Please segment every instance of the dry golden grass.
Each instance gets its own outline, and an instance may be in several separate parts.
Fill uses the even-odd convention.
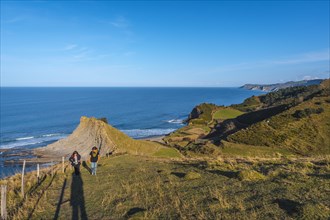
[[[91,176],[84,168],[82,172],[80,186],[77,185],[77,178],[72,176],[70,169],[63,175],[59,170],[54,177],[47,176],[46,180],[19,206],[19,202],[11,203],[10,214],[12,219],[25,219],[29,216],[33,219],[53,219],[57,212],[59,219],[69,219],[73,217],[74,204],[71,202],[76,199],[79,187],[82,191],[79,207],[83,209],[89,219],[231,219],[263,219],[267,218],[282,219],[292,218],[323,219],[330,217],[329,209],[330,205],[327,194],[330,189],[329,162],[329,157],[305,158],[272,158],[223,157],[216,159],[179,159],[173,160],[157,158],[125,155],[103,158],[99,167],[97,176]],[[258,180],[252,178],[250,181],[240,180],[239,172],[249,170],[262,174],[265,178]],[[16,185],[20,183],[19,176],[14,176],[6,183]],[[32,178],[33,173],[28,173],[27,179]],[[63,189],[63,199],[59,199]],[[14,199],[10,195],[9,200]],[[321,209],[325,212],[317,211]]]

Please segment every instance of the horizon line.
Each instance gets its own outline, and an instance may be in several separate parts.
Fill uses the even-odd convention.
[[[0,86],[0,88],[239,88],[243,86],[241,86]]]
[[[300,80],[292,80],[283,82],[263,83],[247,83],[237,86],[187,86],[30,86],[26,85],[20,86],[4,86],[0,85],[0,88],[239,88],[244,86],[245,85],[269,85],[282,84],[294,82],[308,81],[319,80],[326,80],[330,79],[330,77],[325,77],[327,78],[304,79]]]

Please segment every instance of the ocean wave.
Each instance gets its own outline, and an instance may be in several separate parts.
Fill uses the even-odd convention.
[[[184,120],[182,119],[172,119],[167,121],[168,123],[177,124],[183,124],[184,122]]]
[[[121,130],[129,136],[133,138],[137,138],[137,139],[141,138],[145,138],[155,136],[159,136],[168,134],[176,130],[177,129],[170,128],[166,129],[139,129]]]
[[[28,137],[17,138],[14,140],[20,141],[21,140],[25,140],[32,139],[35,137],[32,136]]]
[[[64,134],[56,133],[52,133],[54,134],[46,134],[41,136],[44,137],[49,137],[62,135]]]
[[[43,135],[37,136],[24,137],[20,138],[16,138],[15,140],[8,142],[7,142],[4,144],[0,144],[0,149],[9,149],[11,148],[24,147],[39,144],[46,142],[52,141],[56,141],[63,138],[67,137],[67,135],[65,134],[47,134]]]

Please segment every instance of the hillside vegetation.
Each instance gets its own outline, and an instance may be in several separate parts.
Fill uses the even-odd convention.
[[[274,153],[279,153],[283,150],[292,154],[299,154],[306,155],[330,153],[330,139],[328,134],[330,133],[330,80],[324,80],[320,85],[302,86],[286,88],[274,92],[259,96],[253,96],[245,100],[242,104],[238,104],[227,107],[204,103],[195,107],[192,111],[187,121],[188,125],[172,133],[164,138],[165,143],[180,150],[183,154],[193,156],[199,155],[216,156],[221,154],[227,146],[225,143],[233,143],[232,148],[241,148],[242,145],[246,145],[245,151],[249,151],[252,145],[259,148],[267,147]]]
[[[313,151],[318,154],[330,153],[330,138],[329,134],[330,128],[330,105],[327,101],[327,98],[317,97],[304,102],[281,113],[260,122],[256,123],[245,129],[243,129],[227,137],[227,140],[231,142],[260,146],[268,146],[286,148],[300,154],[307,154]]]
[[[81,176],[73,176],[69,167],[64,174],[60,170],[55,171],[54,175],[47,174],[39,185],[35,185],[34,172],[27,175],[28,183],[32,186],[28,191],[24,199],[19,195],[19,175],[0,181],[6,182],[9,188],[9,219],[136,219],[293,219],[328,219],[330,215],[330,203],[328,195],[330,183],[330,158],[306,158],[302,159],[276,158],[270,159],[235,157],[222,157],[215,160],[174,160],[126,155],[102,158],[97,176],[90,175],[87,169],[83,168]]]

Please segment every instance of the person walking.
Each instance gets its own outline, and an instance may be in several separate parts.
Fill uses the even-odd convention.
[[[90,151],[90,156],[89,160],[91,164],[91,172],[92,170],[91,174],[93,175],[96,175],[97,165],[97,164],[99,161],[100,157],[99,153],[98,148],[94,146],[92,149],[91,153]]]
[[[74,151],[69,159],[69,162],[70,160],[72,166],[74,167],[74,171],[75,175],[79,175],[80,173],[81,155],[80,157],[80,154],[76,151]]]

